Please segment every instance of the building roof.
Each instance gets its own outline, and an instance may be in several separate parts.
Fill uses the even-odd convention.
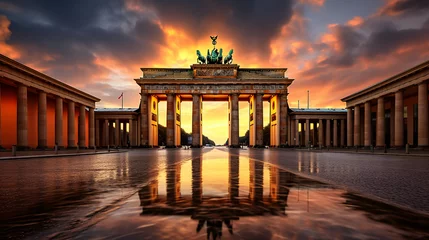
[[[47,82],[62,89],[64,89],[68,91],[81,96],[95,102],[99,102],[101,100],[100,99],[73,87],[59,80],[53,78],[40,72],[29,67],[21,63],[7,57],[1,54],[0,55],[0,63],[6,64],[14,68],[31,75],[34,77]]]
[[[96,107],[95,112],[134,112],[138,110],[138,108],[97,108]]]
[[[429,60],[418,65],[404,71],[389,78],[379,82],[352,94],[341,99],[341,101],[346,102],[356,98],[363,95],[367,94],[376,90],[376,89],[380,89],[386,87],[386,85],[399,81],[404,78],[411,74],[413,74],[419,71],[429,67]]]
[[[342,108],[306,108],[290,108],[293,112],[302,113],[338,113],[346,113],[347,111],[346,109]]]

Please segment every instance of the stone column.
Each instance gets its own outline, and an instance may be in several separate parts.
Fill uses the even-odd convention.
[[[78,144],[80,148],[85,148],[86,146],[85,126],[85,116],[86,112],[85,107],[84,105],[80,105],[79,109],[78,128]]]
[[[68,104],[68,148],[72,148],[76,147],[75,132],[75,104],[74,102],[70,100]]]
[[[170,93],[168,94],[167,95],[167,106],[166,131],[166,147],[175,147],[175,138],[174,134],[175,130],[175,95]]]
[[[1,128],[2,130],[1,123],[1,82],[0,85],[0,149],[3,149],[2,144],[2,139]]]
[[[296,136],[295,131],[296,133],[295,128],[295,120],[291,119],[290,120],[290,140],[289,144],[290,146],[294,146],[296,142],[295,141],[295,134]]]
[[[280,107],[280,144],[278,145],[286,145],[288,137],[287,139],[288,132],[287,129],[288,110],[287,101],[287,94],[281,94],[280,96],[279,94]],[[279,120],[279,119],[277,120],[278,122]]]
[[[391,108],[390,109],[390,147],[391,147],[395,145],[395,112],[395,99],[393,98],[391,98],[390,103]]]
[[[148,117],[149,112],[148,109],[149,99],[149,95],[146,93],[141,92],[141,98],[140,127],[140,134],[139,138],[141,139],[140,142],[142,146],[148,146],[149,142],[149,124],[148,120],[149,116]]]
[[[318,135],[319,146],[324,146],[324,131],[323,120],[321,119],[319,119]]]
[[[110,145],[109,139],[110,141],[109,130],[110,130],[109,127],[109,123],[108,119],[105,119],[104,122],[104,127],[103,136],[104,146],[106,146]]]
[[[201,96],[198,94],[194,94],[192,95],[193,99],[192,110],[193,108],[192,115],[192,146],[195,147],[200,147],[201,145],[201,119]]]
[[[27,149],[28,147],[28,113],[27,90],[27,86],[19,84],[18,88],[17,105],[17,148],[20,149]]]
[[[330,147],[331,145],[331,121],[332,120],[328,119],[326,121],[326,146]]]
[[[41,149],[45,149],[47,146],[47,101],[46,92],[41,91],[40,93],[39,91],[38,111],[38,148]]]
[[[310,135],[310,120],[308,119],[306,119],[305,132],[305,146],[309,147]]]
[[[295,144],[296,146],[300,146],[299,137],[299,119],[296,119],[295,122],[295,136],[296,134],[295,140]]]
[[[418,134],[418,146],[422,147],[426,147],[429,146],[429,142],[428,135],[429,135],[428,128],[428,86],[427,82],[423,82],[418,85]]]
[[[100,147],[101,146],[100,141],[100,132],[102,132],[101,128],[100,130],[100,126],[99,122],[100,122],[97,118],[95,121],[95,143],[97,147]]]
[[[333,145],[334,147],[338,147],[338,121],[339,120],[335,119],[333,121]]]
[[[95,126],[95,119],[94,108],[90,107],[89,110],[89,147],[91,147],[91,148],[95,146],[95,133],[96,135]]]
[[[239,145],[239,94],[235,94],[237,93],[231,95],[231,141],[231,145],[234,147],[238,147]]]
[[[403,114],[404,109],[403,104],[403,94],[402,90],[395,92],[395,147],[403,147],[404,145],[403,134],[404,134],[403,130],[404,128],[403,124],[404,122],[403,117],[404,119],[404,112]]]
[[[114,145],[116,146],[120,146],[121,145],[120,142],[120,124],[118,119],[116,119],[115,122],[115,141]]]
[[[129,134],[130,146],[134,146],[135,144],[134,136],[135,136],[133,123],[134,123],[132,119],[129,119]]]
[[[262,98],[263,94],[259,93],[258,92],[255,96],[255,105],[256,117],[255,122],[256,128],[256,132],[255,137],[256,135],[256,141],[255,145],[259,146],[263,146],[263,102]]]
[[[364,145],[365,147],[369,147],[371,144],[371,108],[370,103],[368,100],[364,105]]]
[[[360,144],[360,127],[361,129],[360,122],[360,106],[356,105],[354,111],[354,144],[355,146],[359,146]]]
[[[353,145],[353,138],[354,140],[353,132],[354,128],[353,119],[353,112],[351,107],[347,108],[347,147],[352,147]]]
[[[384,99],[383,97],[379,97],[377,100],[377,112],[376,131],[376,146],[379,147],[384,147],[385,143],[385,112]]]
[[[125,121],[121,124],[123,124],[123,133],[122,131],[123,136],[122,138],[123,138],[122,146],[127,146],[128,139],[127,132],[127,122]]]
[[[345,145],[345,121],[346,120],[342,119],[340,121],[340,147],[344,147]]]
[[[57,96],[56,99],[55,118],[55,144],[57,144],[59,148],[65,147],[63,145],[63,100],[62,98]]]

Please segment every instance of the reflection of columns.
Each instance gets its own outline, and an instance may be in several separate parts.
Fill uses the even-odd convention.
[[[149,95],[146,93],[141,92],[141,100],[140,125],[140,134],[139,138],[141,139],[140,142],[141,145],[146,146],[149,144],[149,132],[148,113],[149,115],[148,108]],[[153,144],[156,145],[158,144]]]
[[[429,142],[428,135],[429,135],[428,128],[428,86],[427,82],[423,82],[418,85],[418,134],[417,132],[418,138],[418,146],[426,147],[429,146]]]
[[[95,127],[95,123],[94,108],[90,107],[89,110],[89,147],[94,147],[95,145]],[[98,127],[97,130],[98,132]]]
[[[305,141],[304,145],[307,146],[309,145],[310,137],[310,120],[308,119],[306,119],[305,132]]]
[[[19,84],[18,89],[17,110],[17,147],[20,148],[24,148],[24,149],[28,147],[28,123],[27,92],[27,86]]]
[[[118,119],[116,119],[115,122],[115,141],[114,145],[116,146],[120,146],[120,124]]]
[[[201,157],[197,157],[199,158],[193,158],[192,161],[192,203],[196,205],[201,204],[202,200],[202,161]]]
[[[78,131],[79,147],[83,148],[86,147],[85,125],[85,116],[86,112],[85,107],[84,105],[80,105],[80,110],[79,117],[78,121],[79,121],[78,127]]]
[[[167,191],[167,203],[174,204],[180,197],[180,175],[181,167],[180,163],[177,163],[174,158],[170,159],[172,158],[167,157],[166,179]]]
[[[175,130],[175,100],[176,96],[174,94],[168,93],[167,96],[167,109],[166,128],[166,146],[169,147],[175,147],[175,138],[174,134]]]
[[[100,122],[97,118],[95,121],[95,143],[97,147],[101,146],[100,141],[100,132],[104,132],[100,129],[100,126],[99,122]]]
[[[360,144],[360,106],[356,105],[354,109],[354,144],[355,146],[359,146]]]
[[[347,147],[352,147],[353,145],[353,131],[354,127],[353,122],[353,112],[351,107],[347,108]]]
[[[286,145],[288,137],[287,139],[288,132],[287,129],[287,122],[288,116],[287,111],[288,113],[287,98],[287,94],[282,94],[280,95],[279,96],[280,103],[279,107],[280,105],[279,111],[280,109],[280,144],[278,145]]]
[[[338,121],[339,120],[335,119],[333,121],[333,145],[334,147],[338,147]]]
[[[263,197],[263,162],[253,160],[249,159],[249,169],[250,173],[249,178],[249,197],[251,201],[262,201]]]
[[[39,91],[38,111],[38,148],[43,149],[47,147],[47,102],[46,93],[42,91],[40,93]]]
[[[345,146],[345,121],[346,120],[342,119],[340,121],[340,146],[343,147]]]
[[[385,143],[385,116],[384,99],[383,97],[379,97],[377,100],[377,110],[376,129],[376,146],[379,147],[384,147]]]
[[[299,119],[296,119],[295,122],[295,144],[296,146],[300,146],[299,135]]]
[[[59,147],[63,147],[63,99],[60,97],[56,97],[55,119],[55,145],[56,143]]]
[[[259,93],[255,95],[255,105],[256,117],[255,122],[256,128],[256,132],[255,136],[256,140],[255,145],[260,146],[264,145],[263,140],[263,102],[262,98],[263,94]]]
[[[106,118],[104,121],[103,141],[103,145],[106,146],[110,145],[109,138],[109,122]]]
[[[370,103],[368,100],[364,105],[364,146],[369,147],[371,144],[371,108]]]
[[[326,121],[326,146],[330,147],[331,145],[331,123],[330,121],[332,120],[328,119]]]
[[[322,146],[323,148],[324,144],[324,131],[323,120],[321,119],[319,119],[318,135],[319,141],[319,146]]]
[[[75,104],[73,101],[69,100],[68,107],[68,148],[77,146],[76,145],[75,134]]]
[[[235,93],[231,95],[231,134],[230,132],[231,140],[231,145],[237,147],[235,146],[239,146],[239,101],[238,99],[239,95]]]
[[[403,126],[404,122],[403,118],[404,118],[403,113],[404,109],[403,104],[403,94],[402,90],[395,92],[395,141],[395,146],[398,147],[402,147],[404,144],[403,136],[404,132],[403,131],[404,127]]]
[[[198,94],[193,94],[193,103],[192,107],[193,111],[192,112],[192,146],[195,147],[200,147],[202,144],[202,131],[201,127],[202,121],[201,104],[202,96]]]
[[[229,192],[229,196],[231,201],[234,202],[238,202],[239,192],[239,156],[231,154],[229,156]]]

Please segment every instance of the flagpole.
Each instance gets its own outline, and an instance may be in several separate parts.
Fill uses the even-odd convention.
[[[122,94],[122,110],[123,108],[123,103],[124,97],[122,92]]]

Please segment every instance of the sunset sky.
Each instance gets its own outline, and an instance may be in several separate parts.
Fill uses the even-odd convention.
[[[187,67],[196,62],[196,49],[205,52],[211,47],[210,35],[219,35],[217,47],[227,50],[234,48],[234,62],[243,67],[288,67],[288,78],[295,79],[289,90],[289,106],[295,108],[299,99],[301,106],[306,106],[306,94],[309,89],[311,94],[310,107],[345,107],[339,99],[429,59],[429,1],[425,0],[273,0],[220,1],[210,0],[169,1],[163,0],[80,0],[66,1],[50,0],[44,1],[24,0],[0,1],[0,53],[100,98],[99,107],[121,107],[118,96],[124,91],[124,107],[139,107],[139,89],[134,80],[142,75],[139,67]],[[205,102],[203,106],[203,133],[219,144],[223,144],[227,137],[227,104],[220,102],[215,103]],[[240,136],[248,129],[248,104],[243,101],[240,105]],[[191,102],[185,102],[182,106],[183,129],[191,132]],[[160,102],[160,123],[165,125],[165,102]],[[264,125],[268,123],[268,111],[264,111]]]

